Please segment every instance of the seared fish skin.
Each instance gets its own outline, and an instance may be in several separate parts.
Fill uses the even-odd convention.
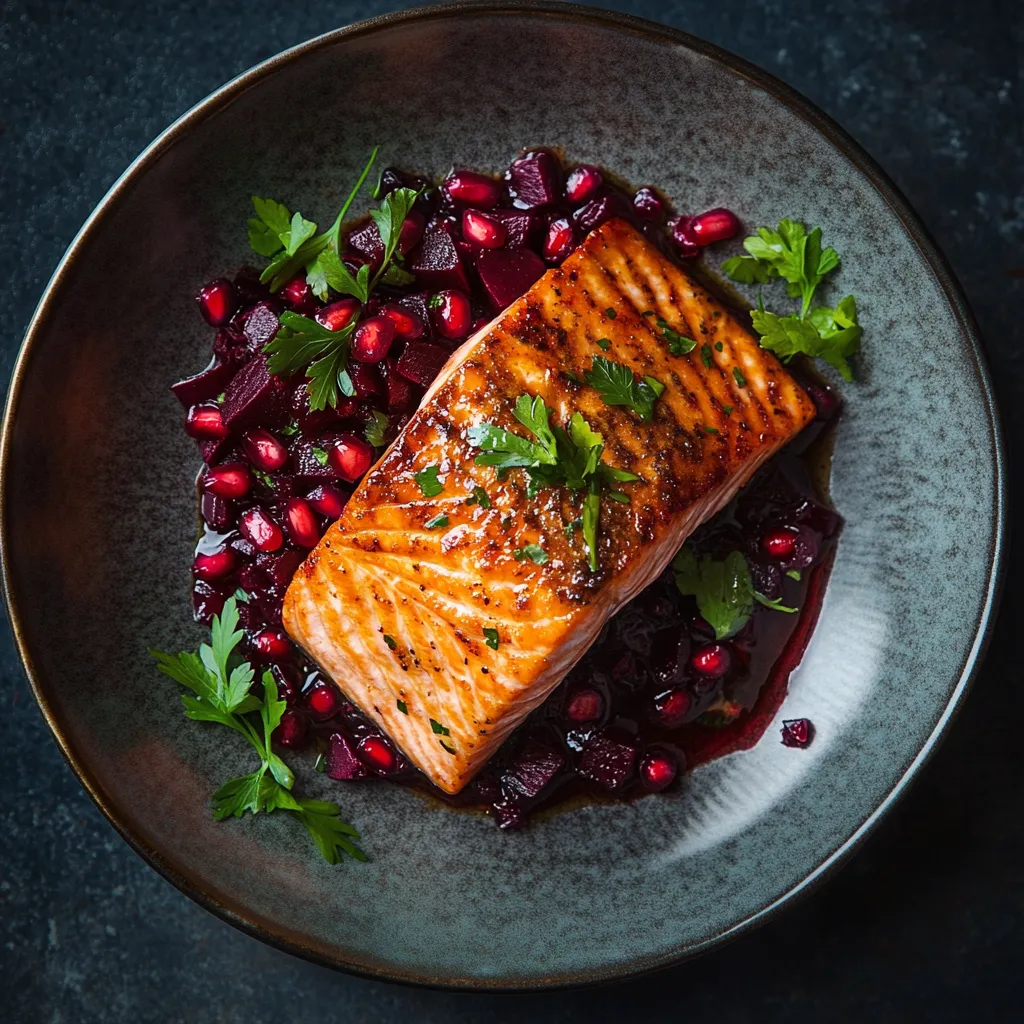
[[[434,783],[450,794],[461,790],[526,715],[541,703],[592,643],[606,620],[660,574],[691,531],[725,505],[756,468],[814,418],[814,405],[792,377],[716,299],[622,220],[614,220],[591,233],[577,251],[459,349],[429,390],[419,411],[354,493],[341,516],[298,571],[285,597],[284,624],[291,636]],[[604,462],[642,478],[622,485],[631,503],[601,502],[597,572],[590,570],[581,533],[566,526],[580,518],[583,493],[549,486],[530,499],[526,471],[513,468],[502,482],[493,468],[474,464],[479,451],[466,439],[469,427],[489,421],[526,437],[511,411],[520,395],[541,395],[562,427],[578,411],[604,437]],[[582,382],[596,355],[609,358],[666,385],[648,425],[627,407],[605,405],[598,391]],[[657,318],[698,344],[690,354],[672,355]],[[414,475],[436,465],[443,491],[425,498]],[[513,553],[535,543],[549,556],[543,566]],[[478,486],[485,491],[490,505],[466,502]],[[446,525],[427,528],[440,515]]]

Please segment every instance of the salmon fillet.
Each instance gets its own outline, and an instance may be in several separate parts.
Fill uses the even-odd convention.
[[[659,575],[691,532],[727,503],[758,466],[814,418],[814,406],[793,378],[715,298],[625,222],[615,219],[596,229],[562,265],[545,273],[525,295],[459,348],[431,387],[417,413],[350,498],[344,513],[297,572],[284,599],[284,624],[291,636],[434,784],[450,794],[461,790],[521,721],[542,702],[589,647],[608,618]],[[466,436],[470,428],[487,421],[528,438],[511,412],[521,395],[541,396],[552,410],[552,423],[563,427],[576,411],[604,438],[603,462],[641,477],[620,485],[630,503],[601,500],[596,571],[591,570],[581,532],[566,526],[580,519],[584,493],[553,485],[530,497],[524,468],[502,474],[474,462],[480,451]],[[648,424],[628,407],[605,405],[600,392],[583,381],[595,357],[607,357],[666,385]],[[658,318],[699,345],[688,355],[672,355]],[[443,490],[426,498],[414,476],[435,465]],[[522,556],[532,543],[547,553],[545,565]],[[487,500],[466,502],[481,487]]]

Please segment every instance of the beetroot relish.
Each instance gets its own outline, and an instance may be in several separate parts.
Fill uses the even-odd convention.
[[[726,209],[668,219],[668,206],[651,188],[625,194],[595,167],[579,167],[566,175],[553,153],[534,150],[513,163],[503,182],[463,169],[423,195],[403,229],[405,264],[418,278],[409,287],[380,286],[365,307],[347,296],[318,301],[300,275],[274,296],[245,268],[232,283],[220,278],[199,292],[199,311],[214,328],[214,378],[198,392],[189,380],[187,433],[198,441],[205,467],[200,479],[204,531],[192,566],[195,619],[208,624],[229,596],[239,592],[239,613],[253,662],[270,665],[280,693],[289,706],[275,739],[287,748],[317,747],[329,776],[343,781],[379,777],[425,790],[455,806],[487,806],[502,829],[519,828],[535,810],[580,795],[616,800],[673,787],[683,770],[756,743],[775,717],[817,618],[841,520],[816,498],[806,460],[789,450],[763,468],[731,505],[690,539],[697,552],[721,557],[736,549],[746,554],[757,591],[801,611],[791,615],[760,607],[735,637],[718,641],[690,598],[679,595],[670,568],[608,624],[581,662],[460,795],[442,794],[293,646],[281,628],[281,608],[288,581],[380,453],[364,440],[364,428],[386,414],[385,443],[395,438],[451,352],[530,285],[546,266],[562,262],[591,228],[611,216],[625,216],[668,255],[684,260],[699,256],[701,247],[738,230],[738,220]],[[260,349],[276,332],[277,316],[289,307],[335,331],[359,318],[349,369],[355,393],[327,410],[311,412],[301,375],[285,382],[267,374]],[[816,381],[808,381],[820,417],[797,446],[802,451],[840,407],[835,395]],[[368,257],[359,244],[368,229],[355,227],[341,256],[353,273]],[[785,723],[784,743],[805,747],[814,727],[803,719]],[[393,188],[406,179],[396,171],[386,171]]]

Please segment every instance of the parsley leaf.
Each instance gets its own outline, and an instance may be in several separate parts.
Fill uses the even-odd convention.
[[[440,514],[427,521],[424,525],[426,529],[434,529],[447,527],[449,524],[449,517],[444,514]]]
[[[513,556],[516,561],[522,561],[528,559],[539,565],[544,565],[549,561],[549,557],[545,551],[539,545],[531,543],[514,551]]]
[[[558,463],[557,442],[549,424],[549,410],[542,398],[523,395],[518,400],[513,414],[537,439],[536,443],[494,425],[486,423],[471,427],[467,433],[469,443],[485,452],[474,460],[479,465],[490,465],[500,469],[523,467],[554,466]]]
[[[394,650],[397,648],[397,644],[394,638],[387,634],[383,634],[383,638],[388,647],[392,650]]]
[[[483,633],[485,640],[486,646],[494,650],[498,650],[500,640],[498,630],[493,628],[484,628]]]
[[[703,365],[707,369],[711,369],[713,362],[713,352],[711,346],[705,343],[701,347],[701,357]]]
[[[626,406],[636,413],[644,423],[651,423],[654,404],[664,391],[664,385],[649,375],[638,381],[630,368],[602,357],[593,357],[592,369],[585,373],[586,382],[598,390],[604,403],[609,406]]]
[[[740,387],[746,387],[747,381],[742,371],[738,366],[734,366],[732,371],[735,382]]]
[[[663,318],[658,317],[655,322],[657,327],[661,330],[663,338],[669,343],[669,352],[673,355],[683,355],[693,351],[697,343],[691,338],[682,335],[670,327],[668,323]]]
[[[403,714],[408,715],[408,708],[406,702],[400,700],[396,700],[396,706],[399,711]]]
[[[368,443],[375,447],[382,447],[386,444],[385,435],[389,422],[387,415],[377,410],[372,410],[371,415],[364,428],[364,436]]]
[[[329,455],[327,451],[319,447],[312,447],[312,454],[321,466],[325,466],[329,459]]]
[[[431,718],[430,723],[432,732],[436,735],[450,736],[450,730],[435,720]]]
[[[405,220],[419,196],[419,191],[402,187],[394,190],[385,197],[378,208],[370,211],[370,215],[376,225],[384,246],[384,257],[370,287],[370,291],[383,279],[396,253],[402,226]],[[391,280],[392,284],[409,283]]]
[[[752,310],[752,319],[755,329],[762,335],[760,344],[786,361],[799,353],[824,360],[834,367],[846,380],[852,380],[854,375],[847,359],[858,351],[862,328],[857,324],[855,302],[852,296],[846,296],[835,310],[817,306],[806,320],[793,316],[781,317],[766,311]]]
[[[595,342],[599,348],[605,351],[609,350],[611,346],[611,341],[607,338],[599,338]]]
[[[287,310],[280,317],[280,327],[274,338],[263,347],[268,357],[268,370],[278,376],[291,376],[309,364],[306,372],[309,379],[310,409],[318,410],[337,405],[339,391],[344,394],[352,393],[352,386],[346,370],[348,360],[350,339],[354,329],[353,323],[338,331],[330,331],[314,320]]]
[[[438,478],[439,465],[432,465],[415,474],[414,478],[424,497],[435,497],[443,491],[443,485]]]
[[[492,507],[492,503],[486,491],[481,486],[475,486],[471,495],[465,499],[464,504],[468,506],[477,504],[483,509],[488,509]]]

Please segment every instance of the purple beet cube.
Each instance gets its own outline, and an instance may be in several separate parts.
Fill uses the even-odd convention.
[[[444,223],[434,222],[427,227],[420,242],[409,258],[408,270],[415,275],[420,284],[432,289],[455,288],[466,292],[470,290],[465,268],[455,243]]]
[[[255,563],[256,567],[270,585],[283,590],[287,588],[303,559],[302,553],[292,550],[288,550],[278,553],[266,553],[262,552],[256,555]]]
[[[385,250],[377,225],[372,220],[349,233],[347,240],[347,247],[359,253],[366,258],[373,267],[379,267],[383,261]]]
[[[591,738],[584,749],[578,769],[580,775],[611,791],[618,790],[627,782],[633,771],[638,749],[633,745],[602,733]]]
[[[211,465],[221,460],[233,442],[232,437],[220,439],[210,439],[199,441],[198,443],[202,459],[206,464]]]
[[[607,221],[616,217],[627,217],[634,212],[627,202],[619,193],[609,192],[592,200],[574,212],[573,219],[581,234],[586,234]]]
[[[515,831],[523,827],[526,822],[526,815],[523,809],[513,800],[502,799],[492,804],[491,808],[499,829],[506,831]]]
[[[512,163],[510,170],[510,190],[514,196],[518,206],[529,209],[554,203],[561,197],[560,169],[557,161],[551,153],[543,150],[529,153]]]
[[[531,211],[521,210],[494,210],[489,212],[489,216],[503,224],[507,231],[507,239],[504,247],[510,249],[518,249],[526,247],[533,247],[538,240],[543,231],[544,223],[542,215]]]
[[[201,514],[206,523],[215,530],[223,532],[233,525],[235,513],[232,501],[204,490],[201,501]]]
[[[523,295],[546,270],[544,262],[538,255],[527,249],[506,250],[502,249],[480,250],[475,257],[475,265],[482,284],[496,310],[503,309]]]
[[[227,362],[221,362],[215,358],[211,364],[199,373],[182,380],[171,386],[172,391],[184,408],[188,409],[197,404],[214,399],[223,391],[235,373],[237,367]]]
[[[541,792],[557,775],[566,763],[562,753],[550,746],[538,741],[529,741],[517,755],[515,759],[502,776],[502,784],[508,790],[513,791],[528,799],[535,799]]]
[[[429,385],[441,370],[450,355],[449,350],[439,345],[428,342],[416,341],[409,343],[396,364],[397,373],[408,380],[423,386]]]
[[[326,762],[326,774],[332,779],[344,781],[358,779],[367,777],[370,773],[357,756],[354,747],[349,739],[343,733],[333,733],[330,738]]]
[[[252,308],[239,322],[249,348],[253,354],[261,352],[264,346],[276,336],[280,326],[279,318],[273,306],[268,302],[261,302]]]
[[[266,357],[262,354],[255,357],[238,371],[226,388],[222,411],[225,424],[233,431],[255,424],[271,427],[286,420],[289,411],[292,388],[287,381],[268,372]]]
[[[291,462],[295,476],[301,478],[312,487],[316,484],[334,480],[336,475],[325,455],[333,445],[333,437],[324,436],[317,439],[300,438],[295,440],[290,447]]]

